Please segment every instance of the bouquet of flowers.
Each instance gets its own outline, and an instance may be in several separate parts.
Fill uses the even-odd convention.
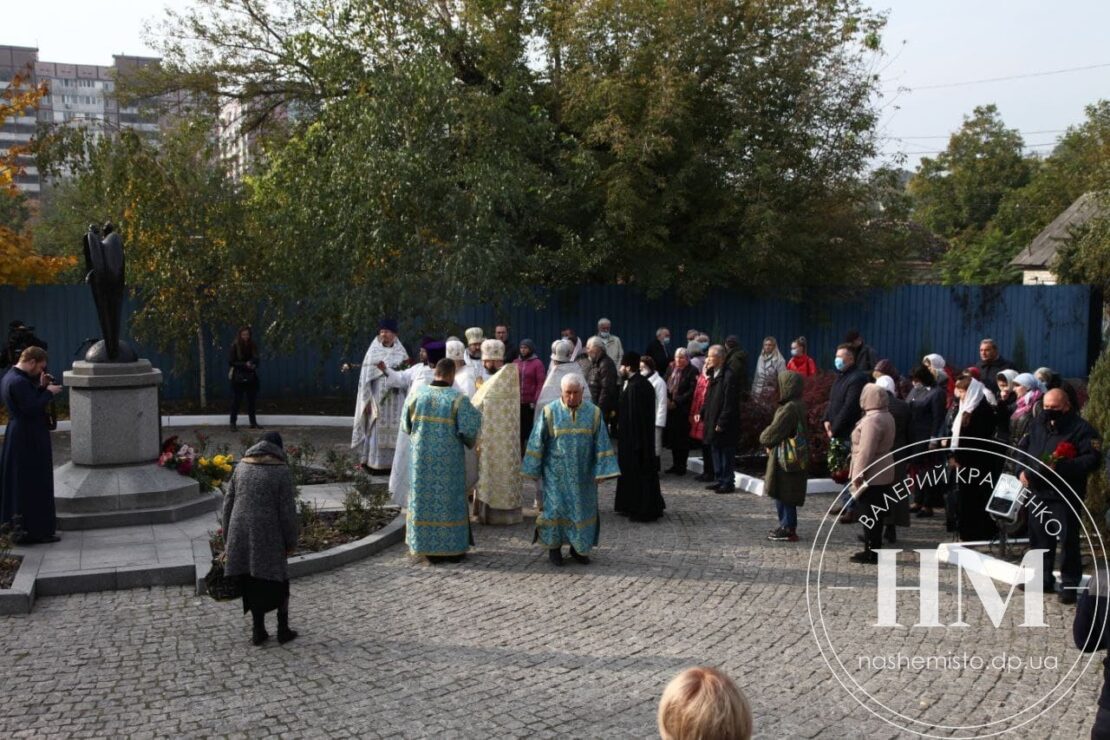
[[[1041,459],[1048,466],[1054,468],[1059,461],[1064,460],[1071,460],[1076,458],[1078,452],[1076,447],[1071,442],[1065,441],[1061,441],[1057,446],[1052,453],[1043,455]]]
[[[827,463],[831,479],[838,484],[847,483],[850,473],[850,442],[835,437],[830,439],[827,457]]]
[[[188,445],[181,443],[178,437],[172,436],[163,442],[158,462],[159,466],[175,470],[181,475],[191,475],[196,465],[196,451]]]
[[[223,455],[219,454],[209,458],[201,457],[197,460],[194,475],[204,490],[211,490],[218,487],[222,489],[225,482],[230,478],[233,468],[234,457],[230,455]]]

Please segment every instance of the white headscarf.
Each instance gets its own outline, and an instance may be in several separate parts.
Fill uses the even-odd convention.
[[[923,362],[927,362],[931,368],[935,371],[946,368],[946,361],[940,354],[928,354],[923,358]]]
[[[964,397],[960,401],[953,425],[951,446],[952,450],[958,447],[961,433],[964,414],[971,414],[978,406],[982,402],[987,399],[985,386],[978,380],[972,378],[968,387],[964,393]]]

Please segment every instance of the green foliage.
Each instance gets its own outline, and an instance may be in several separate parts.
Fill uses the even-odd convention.
[[[1092,369],[1088,384],[1088,401],[1083,411],[1084,416],[1100,434],[1104,445],[1110,440],[1110,350],[1104,350]],[[1101,466],[1090,478],[1086,504],[1107,542],[1110,542],[1110,528],[1104,519],[1110,506],[1110,486],[1105,468]]]
[[[360,338],[383,312],[409,317],[423,329],[435,332],[462,303],[532,300],[531,285],[558,287],[590,281],[630,283],[653,295],[672,288],[691,301],[717,286],[792,286],[882,283],[896,278],[908,236],[873,214],[877,189],[862,176],[875,150],[874,61],[884,20],[856,0],[672,3],[642,0],[414,3],[403,0],[301,0],[262,4],[249,0],[198,0],[191,9],[166,19],[161,40],[166,65],[143,81],[144,96],[176,87],[237,98],[247,106],[247,127],[259,126],[285,109],[301,116],[288,135],[266,141],[264,166],[249,182],[249,220],[265,247],[252,256],[269,285],[270,347],[306,334],[339,344]]]
[[[1059,247],[1053,271],[1061,282],[1085,284],[1093,285],[1101,289],[1104,295],[1110,295],[1110,216],[1104,215],[1093,219]],[[1107,193],[1098,196],[1104,213],[1110,214],[1110,204]]]

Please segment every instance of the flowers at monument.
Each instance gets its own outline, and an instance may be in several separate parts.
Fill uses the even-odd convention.
[[[218,488],[222,489],[223,485],[230,477],[233,471],[234,456],[227,454],[219,454],[209,457],[199,455],[196,448],[181,442],[178,437],[172,436],[163,442],[158,460],[159,466],[175,470],[180,474],[194,478],[199,484],[202,491],[210,491]]]
[[[200,457],[197,461],[196,472],[194,476],[206,491],[218,487],[222,489],[223,485],[232,475],[234,458],[231,454],[218,454],[210,458]]]
[[[180,475],[191,475],[196,464],[197,455],[195,450],[191,446],[181,443],[177,436],[172,436],[163,442],[162,451],[158,459],[158,466],[176,470]]]

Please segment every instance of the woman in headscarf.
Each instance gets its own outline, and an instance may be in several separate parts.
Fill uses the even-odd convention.
[[[689,416],[691,445],[700,446],[702,451],[703,471],[695,480],[702,482],[711,482],[716,480],[714,473],[710,447],[704,443],[704,423],[700,417],[708,389],[709,378],[704,368],[698,375],[690,407]]]
[[[265,613],[278,610],[278,642],[287,643],[298,635],[288,624],[289,580],[285,558],[294,551],[298,540],[299,526],[294,497],[294,486],[280,434],[269,431],[253,446],[248,449],[231,477],[223,502],[222,519],[226,540],[224,573],[227,577],[241,577],[243,610],[251,612],[253,620],[252,643],[258,647],[270,637],[265,628]]]
[[[1018,375],[1017,371],[1010,369],[999,370],[996,376],[997,394],[996,417],[996,438],[1001,442],[1010,444],[1010,420],[1016,405],[1017,397],[1012,386],[1012,382]]]
[[[778,348],[776,338],[768,336],[764,339],[760,356],[756,360],[751,390],[752,398],[758,399],[770,391],[777,389],[778,374],[786,370],[786,362]]]
[[[1003,459],[989,453],[994,447],[991,441],[995,432],[995,411],[987,399],[983,384],[965,372],[956,382],[956,396],[959,402],[952,428],[950,451],[950,463],[955,469],[970,468],[969,475],[957,476],[956,524],[961,541],[991,540],[997,533],[997,527],[986,511],[986,506],[1002,467]]]
[[[1042,409],[1042,401],[1046,388],[1035,375],[1028,373],[1021,373],[1015,377],[1010,384],[1016,400],[1009,424],[1009,443],[1014,447],[1018,446],[1027,433],[1032,422],[1040,413]]]
[[[778,377],[779,403],[770,425],[762,431],[758,442],[767,449],[768,455],[764,489],[767,496],[775,501],[779,526],[769,532],[768,539],[775,541],[797,542],[797,507],[804,505],[807,490],[808,470],[789,471],[782,468],[775,452],[776,447],[790,438],[795,438],[800,430],[805,434],[806,408],[801,398],[804,387],[804,376],[792,371],[783,371]]]
[[[925,355],[923,359],[923,366],[932,371],[939,384],[941,383],[940,375],[943,371],[945,378],[945,386],[949,403],[954,395],[955,379],[953,374],[947,371],[945,359],[941,355],[933,353]]]

